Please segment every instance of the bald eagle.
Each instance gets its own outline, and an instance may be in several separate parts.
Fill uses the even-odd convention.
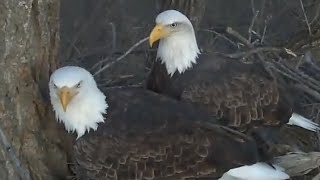
[[[85,69],[74,66],[67,66],[56,70],[50,77],[49,86],[51,102],[58,121],[63,122],[68,132],[76,132],[77,136],[75,139],[72,152],[75,166],[75,172],[78,179],[175,179],[208,177],[216,179],[231,168],[240,168],[225,174],[223,178],[227,175],[234,177],[251,174],[250,168],[258,169],[254,174],[261,171],[264,177],[280,179],[287,179],[288,175],[278,169],[274,169],[263,163],[255,163],[261,161],[256,142],[252,138],[238,132],[219,125],[217,121],[212,116],[188,103],[183,103],[141,88],[109,88],[102,91],[98,88],[93,76]]]
[[[192,102],[206,108],[214,116],[220,118],[227,126],[239,128],[259,122],[260,124],[275,125],[290,123],[313,131],[320,128],[317,124],[295,113],[292,113],[292,103],[279,92],[279,86],[275,77],[267,71],[261,63],[245,64],[239,61],[216,54],[200,53],[192,24],[188,18],[183,14],[175,10],[166,10],[156,17],[156,25],[150,34],[149,39],[150,46],[159,40],[156,60],[151,71],[147,81],[147,88],[158,93],[165,94],[180,100]]]

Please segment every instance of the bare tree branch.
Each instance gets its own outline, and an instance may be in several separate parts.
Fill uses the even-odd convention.
[[[230,39],[228,38],[224,35],[213,30],[207,29],[200,29],[200,31],[209,32],[209,33],[213,33],[218,36],[228,41],[228,42],[236,47],[238,47],[237,43],[236,43]]]
[[[309,33],[310,36],[312,36],[312,33],[309,21],[308,20],[305,10],[302,0],[298,0],[300,1],[301,8],[303,12],[303,13],[306,23]]]
[[[117,39],[116,28],[113,22],[110,22],[109,24],[111,28],[112,32],[112,52],[111,50],[112,53],[116,51],[117,46],[116,42],[117,44]]]
[[[253,27],[258,16],[259,12],[260,11],[256,11],[253,17],[250,25],[248,31],[248,41],[251,42],[252,36]]]
[[[131,52],[140,45],[144,42],[148,40],[149,38],[150,37],[145,37],[147,38],[144,38],[139,41],[126,51],[123,55],[119,57],[114,61],[111,62],[102,67],[101,69],[94,73],[94,77],[95,76],[108,68],[115,63],[123,59],[124,58]]]
[[[226,32],[230,34],[231,35],[232,35],[237,38],[238,38],[239,41],[245,45],[250,48],[253,48],[253,45],[245,38],[238,32],[234,30],[230,27],[227,27]]]
[[[99,8],[103,7],[102,4],[105,1],[98,1],[98,2],[95,6],[95,7],[92,11],[92,13],[88,19],[88,21],[86,23],[82,24],[78,31],[73,37],[70,43],[71,46],[67,49],[66,54],[66,58],[64,59],[69,59],[71,56],[73,47],[75,47],[74,45],[78,40],[81,34],[85,30],[86,30],[93,21],[98,14],[99,10]]]

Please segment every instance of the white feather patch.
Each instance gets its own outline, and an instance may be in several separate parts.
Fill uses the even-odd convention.
[[[92,129],[97,131],[98,123],[104,122],[103,114],[106,114],[107,112],[108,105],[106,101],[106,96],[99,90],[93,77],[91,73],[84,69],[79,67],[73,66],[67,66],[57,70],[51,75],[49,85],[51,103],[56,116],[57,121],[65,123],[65,129],[69,132],[77,132],[77,139],[84,135],[84,134]],[[71,101],[68,106],[66,113],[63,109],[58,95],[57,89],[54,84],[60,88],[65,86],[70,88],[79,83],[80,80],[83,84],[77,89],[78,93]]]
[[[274,165],[275,168],[274,168],[267,164],[262,162],[261,162],[251,165],[247,165],[232,169],[231,169],[222,176],[219,180],[281,180],[290,179],[289,175],[285,173],[283,168]]]
[[[287,124],[291,125],[295,125],[303,128],[314,132],[320,128],[319,126],[320,125],[316,123],[311,120],[308,119],[296,113],[293,113]]]
[[[84,135],[84,134],[92,129],[96,132],[99,123],[104,122],[103,114],[107,114],[106,110],[108,106],[105,100],[106,97],[102,94],[97,94],[89,93],[88,95],[80,99],[74,99],[72,103],[70,103],[66,112],[63,111],[60,101],[52,101],[53,108],[56,114],[58,121],[64,123],[65,127],[68,132],[77,132],[77,139]]]
[[[164,63],[165,63],[168,74],[172,76],[177,70],[179,73],[183,73],[186,70],[190,68],[195,64],[198,57],[198,54],[200,54],[194,35],[189,32],[180,32],[182,33],[177,33],[171,36],[161,40],[160,41],[157,53],[157,58],[159,58],[163,64]]]
[[[157,54],[157,58],[159,58],[163,64],[164,62],[168,73],[171,77],[177,71],[180,73],[182,73],[196,63],[197,58],[200,53],[197,43],[193,27],[189,19],[183,14],[175,10],[168,10],[159,14],[156,19],[156,24],[163,24],[167,25],[176,22],[180,22],[186,24],[185,29],[173,33],[169,36],[160,40],[158,49]]]

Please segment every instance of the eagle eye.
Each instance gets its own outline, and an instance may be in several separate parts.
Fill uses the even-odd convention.
[[[169,26],[174,27],[178,26],[177,25],[177,23],[173,23]]]
[[[75,85],[76,88],[80,88],[82,84],[82,81],[79,82],[79,83]]]

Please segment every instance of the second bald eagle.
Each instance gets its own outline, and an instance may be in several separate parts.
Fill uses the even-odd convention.
[[[151,46],[160,39],[157,54],[157,59],[153,67],[147,82],[147,88],[159,93],[162,93],[178,99],[189,101],[205,107],[211,114],[224,120],[226,124],[232,127],[244,127],[255,122],[263,122],[259,124],[277,125],[289,123],[294,124],[312,131],[319,128],[317,124],[292,112],[292,103],[287,103],[291,101],[283,98],[280,94],[277,81],[274,76],[270,74],[266,71],[261,63],[245,64],[237,60],[231,59],[215,54],[210,54],[200,53],[192,24],[188,18],[183,14],[175,10],[168,10],[159,14],[156,18],[156,25],[150,34],[149,42]]]

